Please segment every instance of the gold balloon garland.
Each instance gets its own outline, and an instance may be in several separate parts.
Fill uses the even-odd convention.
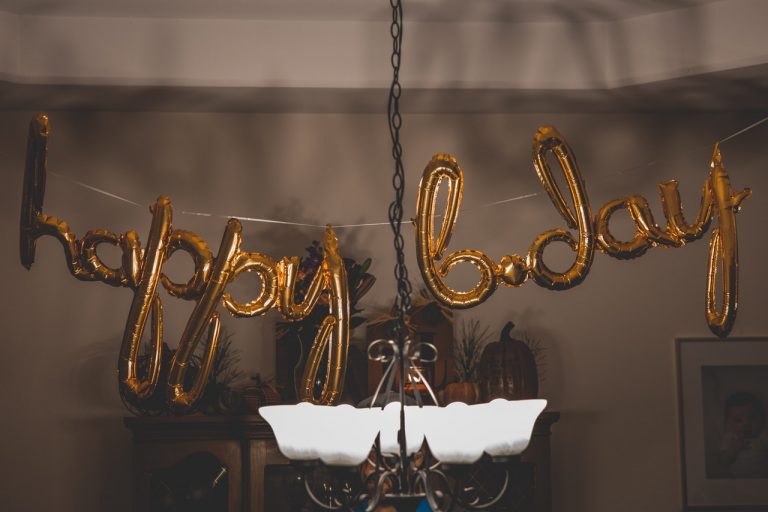
[[[141,401],[152,395],[159,381],[163,334],[163,308],[158,292],[159,283],[173,297],[195,302],[169,370],[167,396],[170,406],[179,411],[188,410],[200,397],[209,378],[220,334],[219,302],[235,317],[261,316],[274,307],[289,321],[300,321],[314,309],[324,292],[329,293],[329,312],[314,340],[304,374],[302,399],[321,404],[333,404],[342,393],[348,352],[350,307],[347,276],[334,230],[328,225],[323,240],[324,260],[314,278],[308,294],[300,304],[296,304],[294,291],[299,257],[284,258],[277,263],[270,257],[257,252],[245,252],[240,250],[242,226],[238,219],[229,219],[215,258],[205,241],[191,231],[172,229],[172,207],[168,197],[160,196],[151,208],[152,221],[146,246],[142,249],[137,233],[133,230],[119,235],[105,230],[92,230],[78,240],[65,221],[43,214],[47,159],[47,150],[50,128],[47,116],[40,114],[30,124],[22,199],[20,230],[20,255],[22,265],[30,270],[35,258],[36,239],[46,235],[54,237],[62,244],[68,268],[73,276],[84,281],[99,281],[118,287],[130,288],[134,293],[124,332],[118,364],[119,391],[124,400]],[[236,302],[226,290],[227,286],[242,272],[254,272],[260,277],[262,288],[257,298],[245,303]],[[186,284],[175,283],[162,273],[163,264],[178,250],[190,254],[195,265],[193,275]],[[189,389],[183,387],[191,356],[206,333],[207,340],[203,364]],[[145,375],[137,375],[140,344],[147,321],[151,317],[151,351]],[[120,268],[110,268],[99,258],[97,250],[100,243],[119,247],[122,253]],[[314,385],[323,355],[328,350],[326,378],[320,397],[314,395]]]
[[[20,230],[20,263],[30,270],[35,258],[36,239],[47,234],[60,241],[70,273],[79,280],[103,282],[113,286],[130,288],[134,294],[124,332],[118,364],[119,390],[123,398],[138,402],[152,395],[158,383],[163,342],[163,312],[158,283],[173,297],[196,302],[168,372],[167,397],[171,406],[180,411],[188,410],[199,399],[210,374],[220,334],[219,302],[235,317],[261,316],[275,307],[287,321],[299,321],[308,316],[326,292],[329,297],[329,313],[317,331],[303,375],[302,399],[320,404],[335,404],[343,389],[349,343],[349,293],[346,273],[334,230],[328,225],[323,241],[324,259],[300,304],[294,299],[300,258],[287,256],[277,262],[262,253],[240,251],[242,226],[236,218],[229,219],[215,258],[204,240],[193,232],[173,229],[171,200],[161,195],[151,208],[152,222],[144,250],[135,231],[117,234],[104,230],[91,230],[78,240],[65,222],[43,213],[50,125],[47,116],[39,113],[30,124],[22,199]],[[667,227],[657,226],[646,198],[635,194],[607,202],[593,219],[585,184],[571,148],[554,127],[540,127],[533,140],[533,164],[539,179],[568,227],[579,232],[577,238],[563,228],[545,231],[534,240],[526,256],[506,255],[497,263],[479,250],[461,250],[445,255],[459,213],[463,190],[463,175],[455,157],[437,153],[426,167],[419,185],[415,225],[418,264],[428,289],[440,303],[453,308],[469,308],[484,302],[501,283],[509,287],[521,287],[530,277],[542,287],[563,291],[582,283],[590,270],[596,247],[613,258],[630,259],[643,255],[651,246],[678,247],[703,237],[716,214],[719,226],[712,230],[707,271],[706,318],[712,333],[725,338],[735,323],[738,294],[738,252],[736,214],[751,191],[734,192],[722,161],[720,149],[715,145],[710,174],[703,184],[701,204],[695,223],[690,226],[684,218],[677,180],[658,184]],[[245,303],[236,302],[225,288],[242,272],[256,272],[262,284],[259,296]],[[187,252],[194,261],[194,273],[187,283],[175,283],[162,273],[163,264],[177,251]],[[577,254],[572,265],[565,272],[554,272],[543,262],[543,253],[550,242],[564,242]],[[477,284],[468,291],[456,291],[443,281],[454,266],[464,263],[475,265],[481,275]],[[636,228],[631,241],[619,241],[609,230],[611,215],[622,209],[627,210]],[[207,332],[204,362],[189,390],[183,387],[192,352]],[[145,376],[138,375],[139,349],[144,330],[151,316],[151,350]],[[562,168],[574,208],[566,202],[545,158],[551,152]],[[97,251],[100,244],[116,245],[122,252],[120,268],[111,268],[100,259]],[[447,205],[437,237],[434,228],[436,203],[442,180],[448,183]],[[315,396],[314,384],[326,350],[326,377],[320,396]],[[715,293],[719,267],[722,281],[720,307]]]
[[[509,287],[520,287],[530,277],[540,286],[554,290],[566,290],[578,285],[586,278],[594,258],[595,247],[613,258],[630,259],[641,256],[651,247],[678,247],[703,237],[716,213],[718,226],[713,229],[709,249],[705,311],[708,326],[716,336],[727,337],[736,319],[738,292],[738,251],[736,217],[742,203],[751,193],[750,188],[737,193],[732,189],[729,177],[723,165],[719,146],[715,144],[710,173],[703,186],[701,203],[695,224],[686,223],[676,180],[658,184],[667,226],[662,228],[656,224],[646,198],[636,195],[613,200],[601,208],[593,219],[584,181],[571,148],[554,127],[541,127],[535,135],[533,145],[533,164],[539,178],[554,205],[570,229],[578,230],[578,237],[563,229],[550,229],[536,237],[525,257],[516,254],[503,256],[498,264],[478,250],[461,250],[445,255],[460,209],[463,187],[463,175],[455,158],[445,154],[436,154],[425,169],[419,187],[414,223],[418,264],[427,287],[439,302],[452,308],[469,308],[484,302],[501,283]],[[557,241],[566,243],[577,254],[573,263],[565,272],[554,272],[543,262],[543,252],[549,244]],[[471,263],[480,273],[478,284],[466,291],[455,290],[443,281],[453,267],[462,263]],[[635,235],[631,241],[618,241],[609,230],[611,216],[620,209],[627,209],[635,226]],[[547,153],[552,153],[563,171],[574,208],[566,202],[546,161]],[[447,203],[439,233],[436,238],[433,222],[438,194],[443,180],[447,182]],[[716,287],[719,266],[722,277],[720,307],[717,306]]]

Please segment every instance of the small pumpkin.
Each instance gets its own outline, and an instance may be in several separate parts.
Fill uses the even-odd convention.
[[[444,392],[444,403],[459,402],[463,402],[469,405],[479,403],[480,399],[480,392],[478,384],[473,382],[458,382],[454,383],[451,383],[446,386]]]
[[[256,414],[261,406],[276,405],[280,403],[281,399],[279,392],[271,382],[262,380],[259,373],[252,378],[253,383],[243,388],[243,403],[246,414]]]

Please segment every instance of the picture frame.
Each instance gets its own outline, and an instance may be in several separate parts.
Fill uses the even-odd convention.
[[[680,338],[676,340],[680,450],[683,490],[683,509],[687,511],[705,510],[709,511],[768,510],[768,383],[768,337],[721,339],[712,338]]]

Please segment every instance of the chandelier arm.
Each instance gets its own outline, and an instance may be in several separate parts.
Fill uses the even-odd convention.
[[[389,464],[386,460],[386,458],[383,458],[382,467],[383,469],[392,473],[392,474],[396,474],[399,470],[397,462],[394,464]],[[399,460],[399,457],[397,457],[397,460]]]
[[[366,460],[368,464],[374,468],[374,472],[378,470],[381,465],[380,461],[381,461],[380,436],[380,432],[376,437],[374,444],[374,457],[372,460],[370,452]]]
[[[428,504],[433,511],[442,511],[441,503],[438,502],[439,490],[433,489],[428,480],[430,474],[437,475],[444,483],[447,489],[450,489],[450,483],[446,475],[440,470],[423,469],[417,472],[418,479],[421,480],[422,484]],[[450,506],[450,507],[446,512],[450,512],[453,508],[453,499]]]
[[[378,506],[383,494],[383,488],[385,483],[394,473],[393,471],[389,470],[382,473],[379,477],[374,492],[373,496],[368,500],[368,505],[366,508],[366,512],[373,512]]]
[[[510,479],[510,472],[508,467],[505,467],[504,472],[504,482],[499,492],[495,494],[493,498],[487,502],[481,503],[481,497],[478,493],[474,500],[468,501],[463,500],[462,497],[464,488],[461,484],[461,479],[457,479],[457,484],[456,489],[458,493],[460,488],[462,492],[458,494],[452,495],[452,502],[455,500],[460,506],[479,511],[482,510],[487,510],[496,505],[506,493]]]
[[[370,465],[374,467],[374,471],[371,473],[388,473],[389,475],[396,474],[398,470],[397,465],[397,461],[394,466],[388,463],[387,458],[383,454],[381,450],[379,437],[378,437],[374,446],[375,452],[375,460],[372,460],[370,455],[367,460]]]
[[[433,343],[425,342],[419,342],[414,346],[412,359],[417,360],[423,363],[433,363],[437,361],[437,357],[438,351],[437,347]],[[430,349],[433,355],[432,357],[428,358],[422,357],[422,351],[425,347]]]
[[[404,383],[405,359],[401,351],[398,355],[399,369],[399,387],[400,407],[400,427],[398,433],[399,454],[400,458],[399,463],[399,467],[400,493],[410,493],[410,488],[408,476],[408,468],[406,463],[408,459],[407,454],[407,445],[405,419],[405,400]]]
[[[370,408],[376,407],[374,406],[386,378],[387,382],[385,389],[388,396],[393,387],[394,383],[394,376],[395,372],[394,369],[397,359],[396,357],[391,360],[378,384],[369,407]]]
[[[434,392],[432,388],[429,383],[419,369],[415,366],[412,366],[413,369],[419,378],[419,382],[423,383],[435,405],[439,405],[438,401]]]
[[[341,510],[346,506],[338,502],[334,497],[334,501],[336,501],[337,505],[328,505],[322,502],[317,498],[312,490],[308,479],[306,473],[303,478],[304,482],[305,489],[308,496],[309,496],[313,503],[325,510],[335,511]]]
[[[418,386],[420,380],[416,379],[414,373],[417,373],[416,366],[411,363],[413,362],[409,359],[405,362],[406,370],[406,374],[408,382],[412,387],[414,397],[416,401],[418,407],[423,407],[423,401]]]
[[[386,457],[383,456],[380,445],[380,435],[379,433],[374,444],[375,454],[375,460],[372,460],[370,456],[368,458],[368,463],[375,468],[373,473],[378,473],[387,472],[391,474],[396,472],[397,468],[390,465],[387,461]]]
[[[392,339],[386,338],[381,338],[370,343],[367,350],[367,356],[370,361],[385,363],[392,360],[399,349],[397,344]],[[392,350],[392,354],[387,354],[385,351],[386,347]]]
[[[427,448],[424,455],[422,462],[422,468],[429,473],[437,470],[441,466],[441,462],[431,455],[431,451],[430,451],[427,442]],[[433,462],[429,461],[433,458]]]
[[[487,503],[478,507],[481,510],[485,510],[491,507],[496,505],[499,501],[506,493],[509,484],[510,478],[510,472],[508,466],[505,470],[505,476],[504,483],[501,489],[494,499]]]

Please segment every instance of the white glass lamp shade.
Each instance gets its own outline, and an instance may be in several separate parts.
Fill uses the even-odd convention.
[[[536,420],[546,406],[547,401],[542,399],[512,401],[501,399],[496,399],[487,404],[483,404],[485,411],[481,413],[483,424],[483,430],[485,438],[485,452],[494,457],[519,455],[528,447]]]
[[[534,400],[512,401],[497,399],[488,404],[468,405],[461,402],[452,403],[443,408],[432,408],[426,412],[425,435],[432,453],[441,463],[458,464],[471,464],[481,458],[484,452],[492,456],[511,456],[520,454],[529,444],[535,421],[546,405],[546,400]]]
[[[400,402],[391,402],[384,407],[381,418],[380,443],[382,453],[395,453],[399,454],[399,445],[397,437],[400,426]],[[405,413],[406,439],[407,455],[415,454],[421,447],[424,439],[424,415],[423,411],[426,409],[433,409],[436,407],[431,407],[405,406]]]
[[[480,420],[474,413],[475,406],[470,406],[462,402],[455,402],[443,407],[431,407],[424,412],[425,436],[432,454],[441,462],[467,464],[477,461],[482,456],[485,446],[483,437],[478,431]]]
[[[258,412],[272,427],[281,453],[289,459],[299,461],[308,461],[320,459],[324,464],[338,466],[357,466],[367,458],[379,431],[382,411],[378,409],[356,409],[349,405],[331,406],[320,406],[304,402],[294,405],[284,405],[261,407]]]

